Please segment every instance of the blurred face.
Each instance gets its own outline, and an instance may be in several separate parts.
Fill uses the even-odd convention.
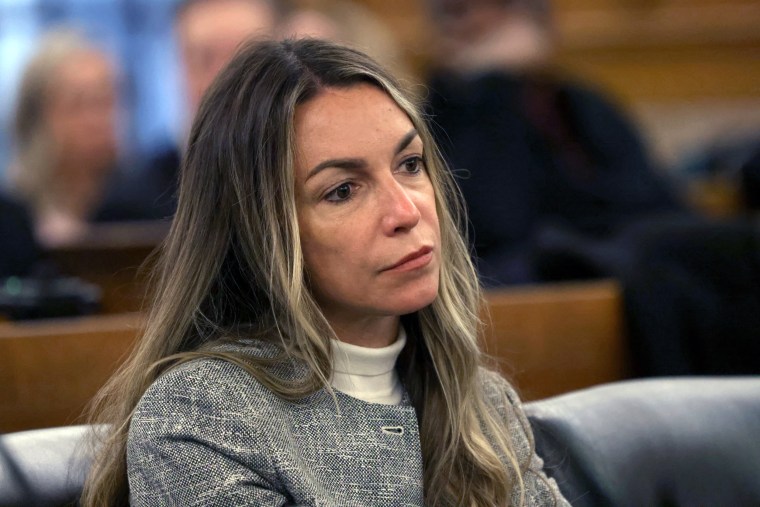
[[[280,35],[285,38],[302,38],[309,37],[337,41],[341,38],[340,27],[335,21],[328,16],[315,10],[305,9],[300,9],[287,18],[281,25],[279,29]]]
[[[312,291],[330,323],[337,330],[363,320],[392,319],[397,323],[398,316],[416,311],[430,304],[437,297],[440,260],[440,233],[433,188],[424,163],[424,147],[410,120],[389,96],[374,86],[362,84],[343,89],[328,89],[298,107],[296,115],[296,195],[302,247]]]
[[[241,43],[250,37],[271,35],[275,24],[275,13],[266,1],[251,0],[217,0],[198,3],[189,7],[178,19],[177,27],[184,65],[187,90],[192,112],[196,110],[202,96],[218,73],[230,60]]]
[[[440,30],[445,38],[461,43],[471,42],[492,30],[500,24],[508,13],[504,0],[439,0],[434,2],[436,10],[436,19]]]
[[[115,77],[112,66],[107,59],[97,52],[83,52],[62,63],[56,70],[55,78],[48,91],[46,121],[57,150],[57,156],[67,167],[92,168],[110,168],[114,160],[116,152],[115,127],[117,108]]]

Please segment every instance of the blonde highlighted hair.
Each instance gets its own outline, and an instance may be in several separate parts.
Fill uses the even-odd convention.
[[[128,499],[125,449],[131,413],[148,386],[170,366],[200,356],[222,357],[244,368],[260,382],[282,398],[296,399],[328,386],[331,373],[330,338],[335,336],[307,287],[294,196],[294,117],[297,107],[327,88],[342,88],[365,82],[384,90],[407,113],[425,145],[429,175],[434,186],[442,238],[439,295],[431,305],[402,319],[409,338],[396,367],[418,415],[424,466],[424,493],[427,505],[508,506],[514,488],[520,488],[523,465],[518,462],[508,434],[508,422],[499,417],[482,389],[480,371],[483,360],[478,346],[480,289],[460,228],[464,219],[458,191],[438,152],[423,118],[394,78],[363,53],[317,39],[253,43],[243,48],[217,79],[203,100],[193,125],[182,169],[178,210],[158,262],[157,285],[144,336],[130,358],[99,395],[93,406],[93,422],[111,424],[88,479],[83,498],[84,505],[127,505]],[[210,349],[221,340],[237,340],[253,337],[276,344],[282,352],[276,360],[301,360],[310,373],[296,383],[277,378],[268,367],[274,359],[258,359]]]

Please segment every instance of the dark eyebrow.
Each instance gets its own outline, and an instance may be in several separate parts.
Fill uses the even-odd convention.
[[[398,144],[395,150],[394,154],[397,154],[404,150],[418,135],[418,134],[415,128],[413,128],[405,134]]]
[[[341,169],[354,170],[364,167],[366,164],[362,159],[352,158],[343,158],[339,159],[331,159],[323,161],[310,170],[305,180],[303,181],[308,181],[309,179],[328,167],[332,167]]]
[[[332,159],[326,160],[318,164],[309,171],[305,180],[303,181],[307,181],[321,171],[329,167],[352,170],[360,169],[366,166],[366,164],[362,159],[352,158],[342,158],[338,159]],[[418,135],[417,130],[413,128],[403,136],[395,148],[394,154],[397,154],[404,150]]]

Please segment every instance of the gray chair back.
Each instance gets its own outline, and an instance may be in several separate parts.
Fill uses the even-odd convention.
[[[555,478],[566,497],[575,507],[605,506],[628,507],[678,506],[682,507],[741,506],[760,507],[760,377],[710,377],[657,379],[621,382],[587,389],[527,404],[526,410],[534,431],[538,453],[545,459],[547,473]]]
[[[0,436],[0,507],[37,507],[60,506],[74,503],[80,496],[83,483],[90,461],[88,453],[87,437],[90,426],[80,425],[17,432]]]

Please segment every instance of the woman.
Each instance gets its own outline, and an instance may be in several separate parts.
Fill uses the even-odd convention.
[[[317,40],[260,43],[243,49],[219,77],[203,101],[193,127],[181,178],[178,209],[162,257],[163,268],[145,336],[129,361],[105,389],[98,404],[112,429],[86,486],[85,505],[146,504],[293,505],[566,505],[532,449],[530,431],[515,395],[504,380],[484,369],[476,341],[481,292],[457,225],[460,221],[455,190],[419,114],[389,75],[362,53]]]
[[[24,72],[16,109],[14,126],[16,157],[9,171],[13,188],[29,206],[33,213],[37,238],[45,246],[57,246],[75,240],[83,234],[101,202],[107,181],[116,163],[117,149],[115,130],[117,107],[115,70],[106,55],[77,33],[69,31],[54,31],[47,35]]]

